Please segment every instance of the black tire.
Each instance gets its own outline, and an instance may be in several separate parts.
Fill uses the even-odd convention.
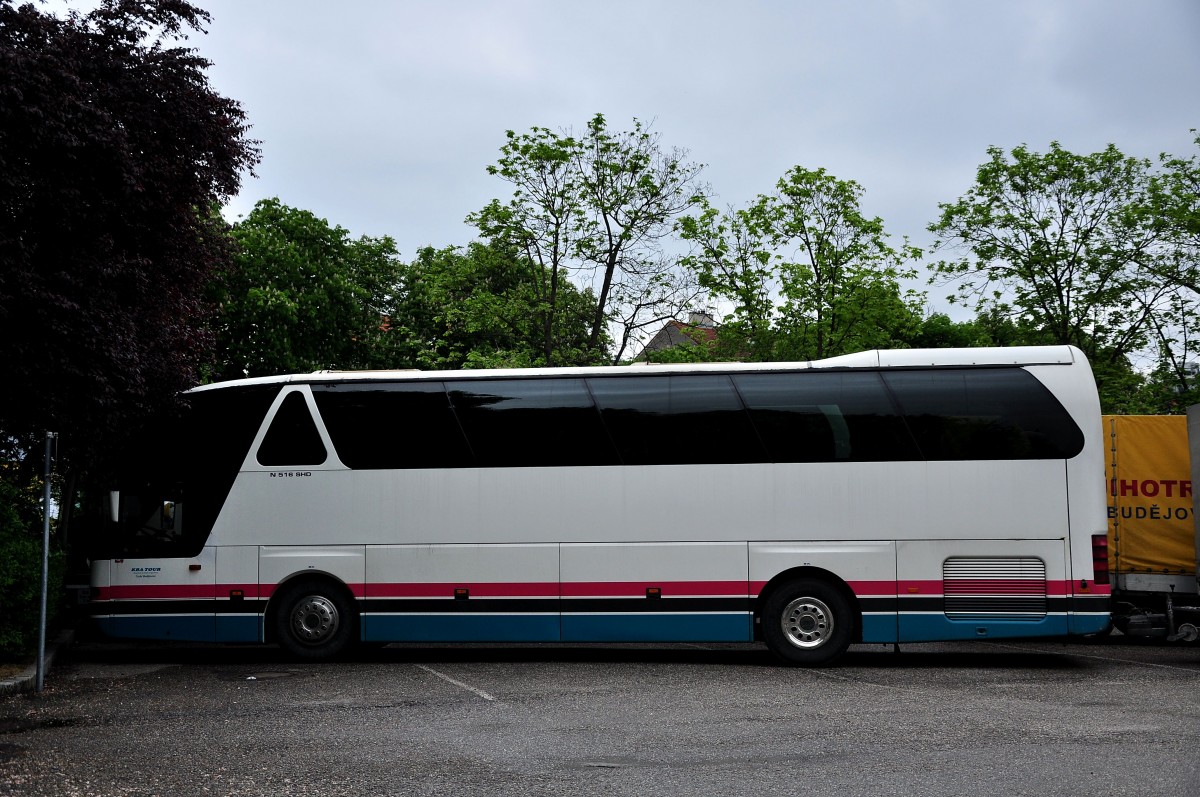
[[[330,659],[346,651],[355,639],[358,617],[352,600],[338,584],[322,579],[303,579],[286,586],[278,597],[273,616],[276,641],[290,654],[297,658],[312,660]]]
[[[830,664],[844,653],[852,640],[855,621],[854,611],[849,601],[841,591],[827,582],[815,579],[797,579],[781,586],[772,593],[765,604],[762,619],[763,638],[770,650],[784,662],[791,665],[818,666]]]

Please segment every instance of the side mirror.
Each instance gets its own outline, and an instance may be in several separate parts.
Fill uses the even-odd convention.
[[[118,523],[120,520],[120,491],[110,491],[108,494],[108,509],[110,518],[113,523]]]

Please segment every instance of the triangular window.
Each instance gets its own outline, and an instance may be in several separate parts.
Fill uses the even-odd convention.
[[[303,394],[299,392],[292,392],[282,402],[260,447],[257,455],[258,463],[267,466],[311,466],[323,464],[327,460],[328,453],[311,415]]]

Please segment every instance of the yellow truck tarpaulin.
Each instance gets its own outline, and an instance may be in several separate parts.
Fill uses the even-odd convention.
[[[1195,574],[1196,570],[1195,530],[1193,525],[1192,490],[1186,416],[1111,416],[1103,417],[1108,454],[1109,567],[1115,573]]]

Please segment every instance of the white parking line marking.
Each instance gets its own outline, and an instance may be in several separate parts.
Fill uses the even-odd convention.
[[[482,698],[488,701],[496,702],[496,698],[486,692],[471,686],[425,665],[415,664],[414,666],[435,676],[447,682],[473,693]]]

